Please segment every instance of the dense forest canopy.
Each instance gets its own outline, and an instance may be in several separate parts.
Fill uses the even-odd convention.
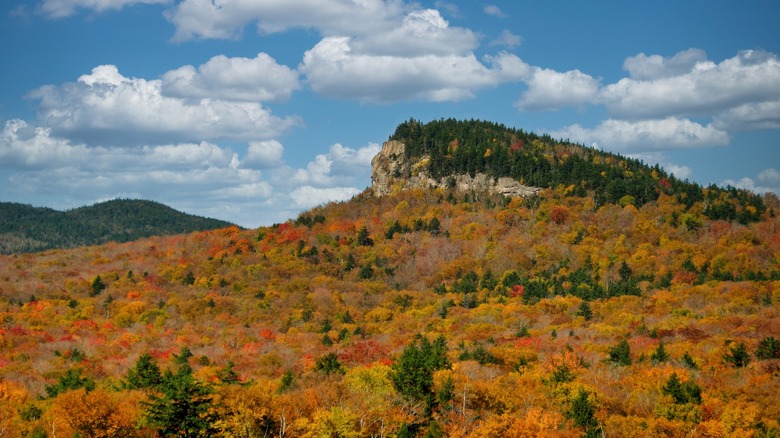
[[[232,223],[182,213],[154,201],[117,199],[62,212],[18,203],[0,203],[0,254],[6,254],[37,251],[56,248],[68,248],[99,244],[112,241],[125,242],[156,235],[167,235],[229,227]]]
[[[671,175],[657,165],[651,167],[638,160],[564,141],[557,141],[548,135],[538,135],[488,121],[444,119],[424,123],[411,119],[400,124],[389,139],[404,142],[408,156],[414,160],[425,156],[430,157],[429,171],[436,180],[454,174],[469,174],[484,173],[493,177],[511,177],[525,184],[543,188],[568,187],[571,193],[581,197],[592,191],[598,205],[608,203],[641,206],[648,202],[657,200],[661,193],[671,194],[688,207],[699,201],[706,200],[705,215],[711,219],[738,220],[743,223],[757,221],[766,208],[762,198],[754,193],[732,187],[721,188],[713,185],[706,188]]]

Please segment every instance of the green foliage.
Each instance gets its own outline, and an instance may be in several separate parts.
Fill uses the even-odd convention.
[[[690,355],[687,351],[686,351],[682,357],[681,359],[684,365],[687,367],[691,369],[698,369],[698,366],[695,361]]]
[[[325,373],[327,375],[335,373],[338,374],[345,374],[346,371],[344,367],[341,363],[336,353],[330,352],[318,358],[315,363],[315,370]]]
[[[53,398],[65,391],[83,388],[88,391],[95,389],[95,384],[92,378],[88,376],[82,376],[82,370],[79,368],[71,368],[66,371],[66,373],[58,377],[57,382],[51,385],[47,385],[45,388],[48,397]]]
[[[432,343],[425,337],[418,334],[411,344],[407,345],[400,357],[393,363],[390,378],[395,389],[402,395],[410,399],[423,403],[430,413],[435,403],[435,396],[433,392],[433,373],[438,370],[447,369],[451,367],[447,354],[446,340],[441,335]]]
[[[724,354],[723,358],[725,362],[737,368],[745,367],[749,364],[750,360],[750,356],[747,350],[747,348],[744,342],[740,342],[735,345],[728,346],[728,351]]]
[[[598,423],[595,417],[595,407],[590,400],[588,392],[584,388],[579,388],[577,395],[571,400],[569,408],[566,412],[566,417],[572,419],[576,426],[585,428],[587,430],[596,428]]]
[[[585,301],[583,301],[580,305],[577,312],[577,316],[581,316],[587,321],[591,320],[593,315],[589,302]]]
[[[295,384],[295,376],[292,370],[287,370],[282,376],[280,380],[280,384],[278,390],[279,393],[283,393],[294,388]]]
[[[157,386],[156,391],[149,392],[149,400],[144,402],[146,422],[156,428],[159,434],[164,437],[212,437],[216,431],[213,424],[216,420],[213,403],[211,395],[213,391],[211,387],[199,381],[193,376],[191,367],[176,360],[180,364],[176,373],[169,369],[163,374],[161,383]]]
[[[373,246],[374,242],[369,233],[368,228],[364,226],[359,229],[356,237],[356,241],[357,245],[362,246]]]
[[[673,399],[675,404],[685,404],[687,403],[700,404],[702,400],[700,387],[696,383],[691,380],[682,383],[676,373],[673,373],[661,389],[663,394],[671,396]]]
[[[703,213],[709,219],[737,220],[742,223],[757,222],[766,209],[761,196],[731,187],[723,188],[712,186],[705,189],[694,183],[677,179],[658,166],[650,167],[638,160],[563,141],[556,141],[548,135],[538,135],[487,121],[442,119],[424,123],[411,119],[398,125],[390,139],[403,142],[406,146],[406,153],[414,160],[424,156],[430,157],[428,170],[434,178],[441,179],[456,174],[469,174],[484,173],[491,177],[510,177],[536,187],[571,186],[577,188],[572,193],[581,197],[588,191],[595,193],[597,204],[632,204],[638,207],[657,199],[661,193],[673,194],[687,209],[697,202],[707,200],[707,207]],[[697,229],[701,221],[691,214],[683,218],[684,225],[690,229]],[[404,178],[411,175],[397,175]]]
[[[663,363],[669,360],[670,356],[666,351],[663,341],[660,341],[657,348],[653,353],[650,358],[652,363],[655,364]]]
[[[91,283],[91,289],[90,296],[96,296],[100,294],[101,292],[107,288],[107,286],[102,279],[100,275],[99,275],[95,277]]]
[[[153,356],[147,352],[140,356],[132,369],[128,370],[122,383],[123,389],[148,389],[155,388],[162,383],[162,376],[161,371],[156,361]]]
[[[150,201],[118,199],[63,212],[21,204],[4,202],[0,204],[0,254],[8,254],[39,251],[58,248],[70,248],[100,244],[112,241],[125,242],[136,240],[145,237],[178,234],[229,227],[231,223],[182,213],[161,204]]]
[[[771,359],[780,359],[780,340],[773,337],[764,337],[759,343],[754,354],[756,358],[760,360]]]
[[[229,360],[224,367],[216,371],[216,376],[221,384],[236,384],[240,383],[240,379],[238,373],[234,370],[235,364]]]
[[[617,365],[623,366],[627,366],[632,364],[632,359],[630,353],[630,347],[626,339],[622,339],[617,345],[610,348],[608,354],[609,352],[609,361]]]
[[[459,355],[458,359],[462,361],[471,360],[475,360],[481,365],[485,366],[490,364],[496,365],[501,363],[500,359],[487,350],[482,343],[476,342],[471,350],[465,348]]]

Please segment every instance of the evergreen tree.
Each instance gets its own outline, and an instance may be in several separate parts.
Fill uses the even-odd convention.
[[[59,394],[66,391],[83,388],[87,391],[91,391],[95,388],[95,384],[92,378],[87,376],[82,376],[82,370],[79,368],[71,368],[66,371],[66,373],[58,377],[57,382],[51,385],[47,385],[45,388],[48,397],[53,398]]]
[[[428,339],[418,334],[412,343],[407,346],[398,360],[393,363],[390,378],[395,389],[403,396],[421,403],[425,406],[427,415],[431,414],[435,401],[433,390],[433,375],[435,371],[449,368],[451,364],[446,356],[447,349],[446,340],[440,335],[432,345]]]
[[[566,416],[574,421],[575,425],[586,429],[586,436],[593,435],[598,425],[595,415],[595,408],[589,399],[589,394],[582,388],[580,388],[577,394],[571,401],[569,409],[566,413]]]
[[[148,401],[144,403],[146,410],[146,419],[149,424],[157,428],[160,435],[164,437],[212,437],[216,431],[214,427],[216,416],[213,410],[212,388],[198,381],[192,374],[192,368],[185,363],[180,365],[176,373],[166,370],[156,391],[150,392]]]
[[[582,316],[587,321],[591,320],[593,315],[590,305],[588,301],[583,301],[580,305],[578,309],[577,316]]]
[[[122,383],[123,389],[149,389],[157,387],[162,381],[162,376],[161,371],[154,358],[148,352],[141,355],[136,362],[134,367],[128,371]]]
[[[725,361],[730,364],[737,368],[746,367],[750,361],[750,356],[747,350],[746,346],[744,342],[741,342],[736,345],[729,347],[728,352],[723,356]]]
[[[91,291],[90,296],[95,296],[100,294],[101,292],[107,288],[106,284],[105,284],[100,275],[97,275],[93,280],[91,284]]]
[[[630,347],[626,339],[622,339],[618,345],[614,346],[609,349],[609,361],[610,361],[618,365],[625,366],[631,365],[632,361],[630,354]]]
[[[660,341],[658,346],[651,356],[651,363],[656,364],[666,362],[669,358],[669,356],[665,349],[663,341]]]

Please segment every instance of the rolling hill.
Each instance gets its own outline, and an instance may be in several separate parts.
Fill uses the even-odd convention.
[[[126,242],[148,236],[176,234],[227,227],[233,225],[228,222],[195,216],[177,211],[162,204],[150,201],[117,199],[62,212],[51,209],[15,203],[0,203],[0,254],[6,254],[38,251],[57,248],[70,248],[112,242]]]

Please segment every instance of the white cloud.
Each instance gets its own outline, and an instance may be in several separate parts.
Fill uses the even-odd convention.
[[[351,51],[360,54],[369,54],[373,56],[386,55],[408,57],[426,55],[440,56],[465,53],[477,47],[478,43],[476,35],[468,29],[455,27],[450,27],[448,22],[440,15],[439,11],[432,9],[412,11],[403,18],[398,25],[384,32],[374,32],[366,35],[354,36],[351,40]]]
[[[523,42],[522,37],[514,34],[510,30],[505,29],[498,38],[494,40],[489,43],[490,46],[504,46],[508,48],[513,48],[518,46]]]
[[[773,168],[762,170],[755,178],[748,177],[744,177],[736,181],[729,179],[725,180],[720,184],[724,186],[729,185],[737,188],[746,189],[761,194],[770,192],[780,195],[780,171]]]
[[[38,5],[38,11],[50,18],[54,19],[66,17],[74,14],[79,9],[93,10],[98,13],[110,10],[118,10],[134,4],[168,4],[172,0],[45,0]]]
[[[31,93],[32,97],[40,100],[38,111],[40,121],[52,130],[56,135],[91,144],[135,144],[224,139],[243,140],[273,138],[297,123],[297,118],[277,118],[269,110],[254,102],[235,102],[205,98],[198,100],[186,100],[162,95],[162,81],[123,77],[114,65],[105,65],[94,68],[91,74],[81,76],[77,83],[69,83],[59,86],[44,86]]]
[[[381,147],[373,143],[360,148],[351,148],[335,143],[326,153],[318,155],[302,169],[291,168],[282,160],[283,146],[276,140],[250,142],[245,159],[228,148],[208,142],[120,147],[92,146],[53,136],[49,129],[33,126],[23,120],[11,120],[6,122],[0,134],[0,170],[8,174],[7,193],[14,193],[19,202],[47,198],[56,193],[57,208],[71,208],[117,197],[153,199],[187,212],[233,221],[245,226],[256,226],[285,220],[306,208],[332,201],[347,199],[363,190],[369,184],[370,161]]]
[[[174,39],[180,41],[195,38],[207,38],[228,39],[238,37],[245,26],[256,21],[258,31],[265,33],[279,32],[292,28],[302,28],[315,29],[325,35],[362,35],[385,32],[395,27],[393,23],[409,7],[400,1],[364,0],[296,0],[259,2],[255,0],[224,0],[217,2],[210,0],[183,0],[165,14],[168,19],[176,28]]]
[[[486,14],[494,16],[503,18],[507,17],[507,13],[506,15],[498,6],[493,5],[489,5],[484,7],[484,11]]]
[[[451,101],[472,97],[476,90],[518,80],[527,74],[528,66],[514,55],[503,53],[486,59],[490,68],[479,62],[473,54],[440,56],[428,55],[412,57],[378,56],[352,53],[351,39],[345,37],[326,37],[305,54],[300,70],[306,74],[308,83],[315,92],[330,97],[353,99],[371,102],[386,102],[410,100]]]
[[[780,128],[780,99],[775,101],[750,103],[731,108],[719,114],[715,118],[715,126],[724,129],[746,130],[767,129],[776,129]]]
[[[307,209],[330,202],[347,200],[361,191],[353,187],[342,187],[320,188],[309,186],[302,186],[297,188],[290,193],[290,197],[298,208],[303,209]]]
[[[691,167],[676,164],[666,155],[660,152],[644,152],[642,153],[633,153],[626,155],[632,158],[637,159],[642,161],[650,166],[657,164],[668,173],[680,179],[689,179],[693,174]]]
[[[677,76],[689,73],[699,63],[706,62],[706,53],[700,49],[693,48],[679,52],[670,58],[665,58],[659,55],[654,55],[648,56],[643,53],[628,58],[624,61],[623,68],[628,71],[631,77],[636,80],[650,80],[663,78]]]
[[[626,78],[605,87],[600,94],[600,99],[615,118],[660,118],[675,115],[691,115],[714,116],[722,112],[748,104],[780,101],[780,62],[776,55],[756,50],[741,51],[737,56],[725,60],[718,64],[702,59],[704,53],[694,50],[679,53],[669,60],[639,55],[626,61],[626,66],[634,77]]]
[[[248,147],[247,154],[243,164],[250,167],[260,169],[274,167],[282,163],[282,158],[284,149],[282,144],[276,140],[269,140],[265,141],[259,141],[249,142]]]
[[[184,66],[168,72],[162,76],[162,95],[184,98],[205,98],[244,101],[276,101],[289,99],[292,92],[300,88],[298,74],[287,66],[279,65],[272,57],[265,53],[259,53],[254,59],[239,57],[229,58],[223,55],[213,57],[207,62],[196,68],[190,65]]]
[[[552,110],[567,106],[579,106],[594,101],[599,92],[599,80],[577,70],[573,70],[562,73],[553,70],[534,67],[530,76],[526,81],[528,88],[516,103],[516,107],[522,110]]]
[[[558,138],[567,138],[572,141],[601,148],[607,150],[625,153],[633,153],[684,148],[717,146],[729,144],[729,134],[710,125],[705,126],[689,120],[669,117],[664,119],[653,120],[631,121],[609,119],[602,122],[594,128],[585,128],[578,124],[569,126],[561,130],[552,132],[552,136]]]

